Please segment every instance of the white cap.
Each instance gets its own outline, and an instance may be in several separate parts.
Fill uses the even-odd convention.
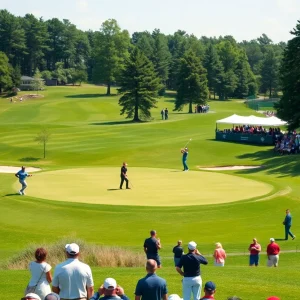
[[[169,294],[168,300],[184,300],[181,298],[179,298],[181,297],[176,294],[171,294],[170,296]]]
[[[115,289],[117,287],[117,283],[115,279],[111,278],[106,278],[104,282],[103,287],[106,289]]]
[[[188,249],[191,250],[195,250],[197,246],[197,244],[193,241],[192,241],[188,243]]]
[[[33,293],[30,293],[26,294],[25,298],[34,299],[41,300],[41,299],[37,294]]]
[[[274,238],[270,238],[271,243],[272,242],[275,242],[275,239]]]
[[[72,244],[67,244],[65,247],[65,249],[69,254],[74,255],[78,254],[79,252],[79,246],[75,243],[70,243]]]

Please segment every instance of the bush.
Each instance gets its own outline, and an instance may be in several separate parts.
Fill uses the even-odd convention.
[[[35,260],[34,253],[37,248],[42,247],[46,249],[48,253],[46,261],[52,266],[54,266],[62,262],[66,259],[64,248],[66,244],[73,242],[78,244],[80,248],[80,255],[79,257],[81,261],[86,263],[92,267],[139,267],[145,265],[145,256],[142,254],[118,247],[114,247],[95,245],[88,244],[84,241],[78,239],[71,238],[65,239],[59,241],[54,244],[33,244],[29,246],[21,252],[8,260],[2,265],[2,269],[17,270],[28,269],[29,262]]]

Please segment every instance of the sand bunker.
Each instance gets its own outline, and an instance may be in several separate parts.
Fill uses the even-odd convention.
[[[11,173],[13,174],[18,172],[21,168],[21,167],[5,166],[0,166],[0,173]],[[26,167],[26,171],[29,172],[37,172],[42,170],[40,168],[30,167]]]
[[[224,166],[222,167],[213,167],[205,168],[199,167],[200,170],[219,171],[227,171],[238,170],[255,169],[261,168],[261,166]]]

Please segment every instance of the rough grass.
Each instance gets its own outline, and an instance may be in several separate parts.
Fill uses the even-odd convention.
[[[28,269],[28,266],[31,261],[35,260],[34,255],[35,250],[40,247],[46,248],[48,252],[47,261],[50,265],[54,266],[66,259],[64,248],[67,243],[73,242],[78,244],[80,248],[80,260],[86,263],[92,267],[142,267],[145,263],[145,256],[141,254],[119,247],[114,247],[94,245],[89,244],[82,240],[78,239],[74,239],[63,239],[53,244],[31,244],[25,249],[2,264],[2,269],[7,270],[23,270]]]

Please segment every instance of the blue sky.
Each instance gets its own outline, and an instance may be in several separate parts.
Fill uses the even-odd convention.
[[[27,12],[46,19],[56,17],[60,19],[68,19],[79,28],[85,30],[98,30],[102,22],[110,18],[116,19],[121,27],[132,33],[136,31],[152,30],[158,28],[166,34],[173,33],[179,29],[184,30],[199,37],[203,35],[209,36],[232,35],[239,41],[253,39],[265,33],[275,42],[286,41],[291,38],[289,31],[293,29],[300,18],[300,0],[48,0],[0,0],[0,9],[6,9],[16,15],[24,16]]]

